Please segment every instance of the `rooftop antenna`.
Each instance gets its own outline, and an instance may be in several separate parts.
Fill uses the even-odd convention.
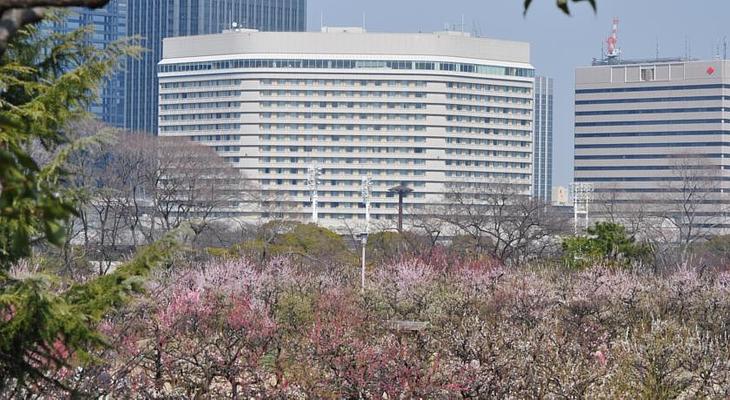
[[[659,39],[657,35],[656,40],[656,60],[658,61],[660,58],[660,50]]]
[[[361,26],[363,30],[365,29],[366,17],[366,15],[364,11],[362,14],[362,26]]]
[[[320,32],[324,27],[324,19],[323,10],[320,14]]]
[[[475,36],[480,37],[482,36],[482,33],[481,24],[479,20],[474,20],[475,22],[476,27],[475,28]]]
[[[464,14],[462,14],[461,19],[461,30],[462,36],[464,33],[465,22],[465,18]]]
[[[715,49],[716,51],[715,55],[715,59],[718,60],[720,59],[720,44],[718,43]]]
[[[691,60],[692,58],[692,41],[688,41],[687,44],[687,50],[689,55],[687,56],[687,60]]]
[[[727,37],[724,37],[723,40],[723,60],[727,60],[727,46],[728,48],[727,41]]]
[[[614,60],[618,58],[621,52],[617,46],[618,42],[618,31],[619,19],[617,18],[613,18],[612,33],[610,37],[606,40],[608,47],[606,56],[609,61]]]

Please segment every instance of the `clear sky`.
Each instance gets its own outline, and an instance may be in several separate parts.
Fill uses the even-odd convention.
[[[572,178],[573,138],[573,95],[575,66],[590,65],[592,58],[600,56],[602,44],[609,35],[613,16],[620,17],[619,45],[625,58],[647,58],[656,56],[658,43],[660,57],[684,56],[688,46],[692,57],[705,59],[714,57],[725,36],[730,40],[730,0],[598,0],[598,13],[594,14],[588,4],[578,3],[571,5],[573,16],[564,16],[555,6],[555,0],[533,0],[533,5],[527,15],[523,17],[521,0],[308,0],[309,30],[319,30],[321,15],[326,26],[361,26],[365,13],[365,27],[371,31],[396,32],[429,32],[444,29],[445,25],[460,27],[463,15],[466,31],[488,37],[526,41],[531,43],[533,64],[538,74],[554,77],[556,86],[554,133],[554,185],[568,185]]]

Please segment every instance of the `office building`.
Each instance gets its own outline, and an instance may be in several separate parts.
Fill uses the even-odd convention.
[[[634,215],[652,215],[661,224],[684,235],[690,229],[720,233],[730,227],[727,219],[728,203],[727,193],[730,188],[729,162],[727,149],[730,144],[728,125],[730,121],[730,62],[721,60],[701,61],[674,59],[651,61],[623,61],[616,58],[594,62],[594,66],[577,68],[576,73],[575,104],[575,182],[593,184],[594,213],[619,211],[625,218]]]
[[[326,29],[322,32],[284,33],[240,31],[214,35],[166,39],[160,70],[160,136],[175,136],[212,146],[261,188],[263,203],[250,212],[267,214],[268,206],[279,205],[276,216],[307,221],[311,216],[309,169],[317,166],[321,171],[317,188],[320,221],[328,225],[345,224],[365,217],[361,197],[361,178],[372,177],[372,218],[389,219],[397,213],[397,196],[387,190],[404,182],[415,191],[407,197],[408,208],[416,211],[432,204],[441,204],[451,184],[509,184],[516,194],[532,194],[532,126],[534,70],[530,63],[529,44],[472,37],[464,33],[406,34],[368,33],[359,28]]]
[[[534,126],[533,188],[533,196],[546,204],[551,204],[552,190],[553,155],[553,89],[554,83],[552,78],[539,76],[535,78],[535,86],[534,91],[535,95]]]
[[[157,77],[157,65],[162,56],[162,38],[219,33],[232,27],[251,28],[263,31],[306,31],[306,0],[128,0],[129,24],[129,35],[142,37],[142,45],[149,50],[140,60],[129,62],[127,78],[125,127],[130,130],[153,133],[157,131],[158,88]]]
[[[42,29],[63,33],[71,32],[85,26],[92,26],[93,30],[88,39],[90,43],[99,48],[104,48],[108,45],[127,36],[126,22],[127,8],[127,0],[113,0],[107,6],[98,9],[76,8],[60,21],[42,24]],[[124,104],[125,76],[123,71],[119,71],[107,80],[100,89],[98,102],[93,103],[90,111],[105,123],[118,127],[124,126]]]

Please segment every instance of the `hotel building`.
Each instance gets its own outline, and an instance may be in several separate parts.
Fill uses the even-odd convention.
[[[407,34],[368,33],[360,28],[325,28],[322,32],[286,33],[242,30],[211,35],[165,39],[159,71],[159,135],[174,136],[212,146],[262,191],[258,206],[242,204],[242,209],[251,216],[272,216],[269,210],[275,205],[277,216],[301,220],[311,219],[310,167],[319,168],[318,196],[319,220],[326,225],[337,225],[364,218],[361,190],[361,178],[372,177],[372,218],[388,219],[397,214],[397,197],[387,190],[404,182],[415,191],[406,198],[410,211],[426,210],[429,205],[441,204],[453,184],[486,185],[508,183],[516,193],[532,194],[534,72],[527,43],[479,38],[453,32]]]

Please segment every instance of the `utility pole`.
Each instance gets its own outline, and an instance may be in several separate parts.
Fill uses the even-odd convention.
[[[370,177],[362,177],[362,189],[361,189],[363,201],[365,208],[365,229],[363,233],[361,233],[362,255],[361,276],[361,292],[364,293],[365,287],[366,257],[366,247],[369,234],[370,216],[370,206],[372,186],[372,181]]]
[[[310,191],[310,195],[312,211],[312,223],[316,225],[318,222],[318,187],[320,182],[319,177],[321,173],[321,169],[315,165],[316,166],[309,167],[308,171],[308,175],[307,184]]]
[[[409,188],[405,183],[401,183],[401,184],[395,187],[389,189],[390,192],[398,194],[398,206],[399,204],[398,211],[398,232],[402,234],[403,218],[403,198],[409,193],[413,192],[413,189]]]

